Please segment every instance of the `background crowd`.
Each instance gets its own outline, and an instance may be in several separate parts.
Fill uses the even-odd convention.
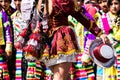
[[[120,80],[120,0],[12,0],[0,0],[0,80]],[[110,44],[114,50],[114,54],[115,58],[111,58],[110,61],[104,60],[100,60],[101,62],[96,63],[92,58],[90,54],[91,47],[91,43],[97,39],[101,39],[103,44]]]

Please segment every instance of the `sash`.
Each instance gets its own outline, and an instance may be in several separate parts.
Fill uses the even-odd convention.
[[[2,22],[2,12],[0,12],[0,45],[5,45],[4,34]]]
[[[102,21],[104,30],[107,35],[110,33],[110,27],[105,13],[102,17]]]

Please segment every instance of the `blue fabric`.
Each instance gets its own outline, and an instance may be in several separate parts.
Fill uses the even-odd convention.
[[[97,67],[97,75],[102,76],[103,74],[103,68],[99,67]]]

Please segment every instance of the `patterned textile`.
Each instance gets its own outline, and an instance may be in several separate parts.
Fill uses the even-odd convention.
[[[34,62],[28,62],[27,74],[26,79],[29,80],[33,80],[31,79],[35,80],[34,73],[35,71],[35,67],[36,63]]]
[[[5,55],[4,57],[5,54],[6,56],[5,51],[12,52],[12,36],[10,34],[11,27],[10,24],[8,17],[5,11],[3,10],[1,10],[0,13],[0,79],[3,80],[10,80],[9,72],[8,69],[7,62],[5,62],[5,59],[7,59]]]
[[[117,80],[120,80],[120,54],[117,54],[116,67],[117,65]]]
[[[11,15],[11,17],[13,26],[14,36],[14,43],[18,41],[17,40],[21,32],[21,31],[25,31],[23,30],[27,28],[27,25],[25,21],[23,20],[22,19],[21,13],[17,11],[15,12]]]
[[[12,36],[10,35],[11,31],[10,33],[11,28],[9,20],[7,15],[4,10],[1,10],[0,13],[0,45],[7,45],[5,47],[5,51],[10,52],[12,52]]]
[[[23,51],[16,51],[16,75],[15,76],[16,80],[21,80],[22,78],[22,66],[21,68],[22,64],[22,59]]]
[[[46,67],[44,72],[45,74],[45,80],[52,80],[52,73],[50,69]]]
[[[1,80],[5,79],[6,80],[10,80],[8,69],[7,63],[4,61],[2,53],[3,54],[4,53],[2,49],[0,49],[0,78]]]
[[[77,57],[77,62],[74,63],[70,70],[71,78],[71,80],[95,80],[95,76],[93,68],[93,66],[94,65],[90,64],[87,66],[83,66],[81,60],[82,54],[80,53]]]
[[[85,15],[74,9],[74,0],[52,0],[53,5],[52,8],[53,9],[50,16],[49,17],[49,23],[50,21],[48,33],[49,39],[47,39],[51,41],[48,41],[48,44],[50,48],[48,52],[49,52],[50,55],[46,57],[43,61],[45,62],[48,58],[48,60],[51,59],[58,60],[60,56],[60,60],[62,55],[63,58],[63,56],[67,58],[67,56],[69,57],[74,55],[75,57],[75,54],[77,51],[78,50],[76,38],[74,31],[68,26],[68,15],[70,15],[74,17],[79,21],[80,21],[82,25],[83,25],[95,35],[97,36],[101,34],[102,33],[101,29],[100,29],[96,26],[95,22],[86,17]],[[72,59],[71,61],[72,57],[69,61],[68,60],[64,61],[65,63],[66,61],[71,62],[73,62],[76,60],[72,61]],[[50,62],[54,61],[53,60],[51,61]]]
[[[93,68],[93,65],[89,62],[90,61],[90,57],[89,56],[89,60],[88,62],[87,59],[84,57],[83,57],[84,54],[88,54],[88,49],[90,44],[95,38],[95,36],[89,32],[87,31],[89,30],[85,29],[86,28],[73,17],[71,16],[68,17],[69,24],[72,24],[72,26],[76,34],[77,39],[79,48],[80,50],[80,52],[76,58],[77,62],[75,62],[71,68],[71,72],[70,70],[71,75],[71,79],[74,80],[95,80],[95,76]],[[83,12],[85,15],[86,16],[92,20],[94,19],[88,14],[84,8],[85,7],[82,7],[83,11]],[[88,65],[87,66],[83,66],[82,63],[82,56],[86,62],[87,61],[88,63]]]
[[[109,68],[105,68],[104,70],[103,77],[104,75],[104,80],[119,80],[120,79],[119,74],[119,70],[120,72],[119,67],[119,59],[120,49],[119,40],[118,42],[116,38],[115,40],[115,34],[116,36],[118,32],[119,33],[120,28],[119,30],[117,29],[118,27],[115,21],[117,17],[117,15],[114,15],[109,12],[105,14],[107,15],[106,16],[104,15],[101,16],[99,20],[100,26],[103,31],[106,32],[105,29],[106,28],[109,28],[107,27],[105,25],[105,24],[109,24],[107,25],[110,27],[108,37],[110,39],[111,43],[114,48],[116,52],[116,54],[115,54],[117,59],[116,60],[115,66],[114,64],[113,66]],[[106,18],[106,21],[101,20],[104,18]],[[118,37],[119,39],[120,37],[120,36]]]
[[[3,45],[5,44],[4,35],[3,31],[2,18],[2,13],[0,11],[0,44]]]
[[[21,15],[21,13],[17,11],[15,12],[11,15],[11,16],[13,27],[13,31],[14,35],[13,33],[14,38],[13,42],[14,40],[14,45],[17,41],[18,40],[21,38],[19,36],[21,32],[22,31],[27,27],[26,22],[22,20]],[[21,67],[22,63],[23,52],[22,48],[21,50],[16,48],[16,68],[15,75],[16,73],[15,78],[18,79],[22,79],[22,65]],[[23,42],[22,39],[21,42]],[[20,46],[20,45],[19,44],[19,46]]]
[[[7,44],[13,43],[12,42],[12,36],[10,34],[11,27],[10,24],[9,19],[5,11],[3,9],[0,13],[2,13],[2,19],[4,31],[5,34],[4,35],[6,43]],[[1,45],[1,44],[0,43],[0,45]]]
[[[27,75],[26,78],[28,80],[52,80],[51,74],[52,74],[50,70],[47,68],[46,67],[44,63],[37,61],[39,62],[32,61],[28,61]]]
[[[50,47],[52,48],[50,48],[50,52],[48,58],[49,59],[50,57],[50,60],[46,61],[48,60],[44,59],[47,66],[53,65],[56,64],[63,62],[67,62],[65,61],[70,62],[75,62],[76,60],[75,59],[76,53],[78,49],[76,41],[76,38],[74,32],[70,27],[66,26],[62,26],[54,33],[54,37],[52,39]]]

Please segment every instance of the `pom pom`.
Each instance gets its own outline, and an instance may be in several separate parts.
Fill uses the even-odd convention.
[[[20,36],[24,37],[26,35],[27,29],[26,27],[22,32],[21,34],[20,32]]]
[[[34,46],[30,45],[29,45],[24,48],[25,52],[34,53],[36,52],[36,50]]]
[[[22,49],[23,45],[21,42],[16,42],[14,45],[16,49]]]

